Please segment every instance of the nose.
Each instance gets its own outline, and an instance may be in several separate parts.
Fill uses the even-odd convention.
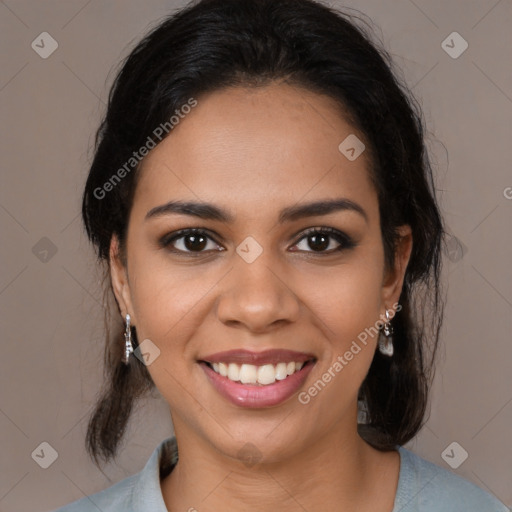
[[[287,273],[275,264],[270,257],[265,256],[265,250],[254,262],[248,263],[241,258],[234,262],[234,267],[223,281],[223,286],[217,301],[217,315],[220,321],[228,326],[243,328],[255,333],[262,333],[270,331],[285,324],[296,322],[299,317],[300,307],[300,302],[293,288],[293,283],[287,282]]]

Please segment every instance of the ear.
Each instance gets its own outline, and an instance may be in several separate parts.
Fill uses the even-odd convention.
[[[402,290],[405,273],[411,254],[413,241],[412,238],[412,231],[409,225],[404,225],[397,228],[399,236],[395,250],[395,260],[393,268],[387,270],[384,277],[382,289],[382,301],[385,308],[389,308],[398,302]]]
[[[122,260],[119,248],[119,241],[116,234],[114,234],[111,239],[109,254],[109,265],[113,291],[124,320],[127,313],[131,315],[132,326],[135,322],[131,300],[130,286],[129,282],[127,269]]]

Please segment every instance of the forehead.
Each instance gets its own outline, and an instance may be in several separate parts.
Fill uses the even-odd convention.
[[[338,104],[331,98],[288,84],[274,84],[258,88],[228,88],[197,98],[197,105],[176,124],[170,134],[146,156],[142,163],[134,202],[148,208],[173,199],[208,200],[226,206],[233,211],[243,211],[242,204],[249,214],[274,203],[295,203],[302,200],[345,196],[367,204],[376,198],[369,176],[369,156],[367,150],[351,162],[338,147],[348,136],[364,141],[364,136],[345,119]]]

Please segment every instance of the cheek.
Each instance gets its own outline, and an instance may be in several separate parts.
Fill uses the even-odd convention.
[[[339,420],[349,412],[349,408],[356,398],[360,387],[367,374],[375,353],[378,331],[374,326],[380,315],[381,272],[378,265],[348,265],[318,281],[308,294],[311,306],[321,319],[321,327],[326,339],[323,346],[322,355],[316,377],[309,387],[299,397],[300,404],[307,404],[306,408],[318,424],[327,425]]]
[[[336,344],[340,350],[366,328],[372,326],[379,318],[381,310],[381,297],[382,275],[379,260],[361,259],[346,265],[341,265],[326,272],[316,274],[314,279],[304,275],[299,277],[300,281],[299,287],[303,289],[309,308],[318,315],[325,326],[325,333],[335,346]]]
[[[148,339],[154,343],[160,352],[159,357],[148,368],[157,387],[161,388],[160,381],[168,388],[173,377],[178,377],[181,381],[200,369],[195,363],[199,348],[205,352],[208,348],[202,345],[198,347],[194,340],[208,340],[204,333],[197,332],[205,328],[205,323],[211,320],[212,299],[215,295],[215,286],[226,270],[218,272],[211,267],[195,265],[173,263],[161,253],[140,250],[133,252],[130,271],[134,277],[130,285],[131,295],[137,321],[138,342]]]
[[[319,275],[314,283],[303,277],[303,286],[308,288],[308,305],[318,318],[313,318],[324,335],[318,369],[308,388],[304,389],[298,397],[299,403],[303,405],[304,420],[311,428],[329,429],[336,423],[354,412],[353,407],[361,385],[367,374],[375,353],[376,338],[377,332],[369,330],[379,318],[380,312],[381,273],[379,259],[367,259],[361,258],[346,265],[342,265],[325,275]]]
[[[135,256],[132,260],[134,281],[131,285],[132,300],[137,319],[137,333],[139,342],[149,339],[158,349],[158,355],[147,368],[155,385],[175,411],[186,411],[193,407],[187,393],[190,381],[200,369],[195,363],[196,354],[193,346],[189,343],[201,322],[200,318],[206,314],[204,308],[208,292],[216,282],[213,276],[203,278],[196,275],[191,279],[190,267],[186,270],[162,264],[149,256],[139,259]]]

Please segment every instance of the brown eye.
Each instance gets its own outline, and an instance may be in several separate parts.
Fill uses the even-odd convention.
[[[182,237],[184,241],[184,245],[187,250],[194,251],[201,251],[206,247],[207,243],[207,237],[200,235],[194,234],[190,234]]]
[[[323,234],[323,233],[308,235],[308,243],[311,248],[315,251],[323,251],[328,248],[330,239],[330,235]]]
[[[313,228],[305,232],[305,234],[299,241],[305,240],[304,247],[298,250],[305,250],[306,252],[329,253],[351,248],[355,246],[355,243],[345,234],[332,228]],[[307,250],[308,247],[313,250]]]
[[[197,229],[185,229],[165,236],[160,241],[161,246],[177,253],[195,253],[200,254],[212,250],[219,246],[205,231]]]

